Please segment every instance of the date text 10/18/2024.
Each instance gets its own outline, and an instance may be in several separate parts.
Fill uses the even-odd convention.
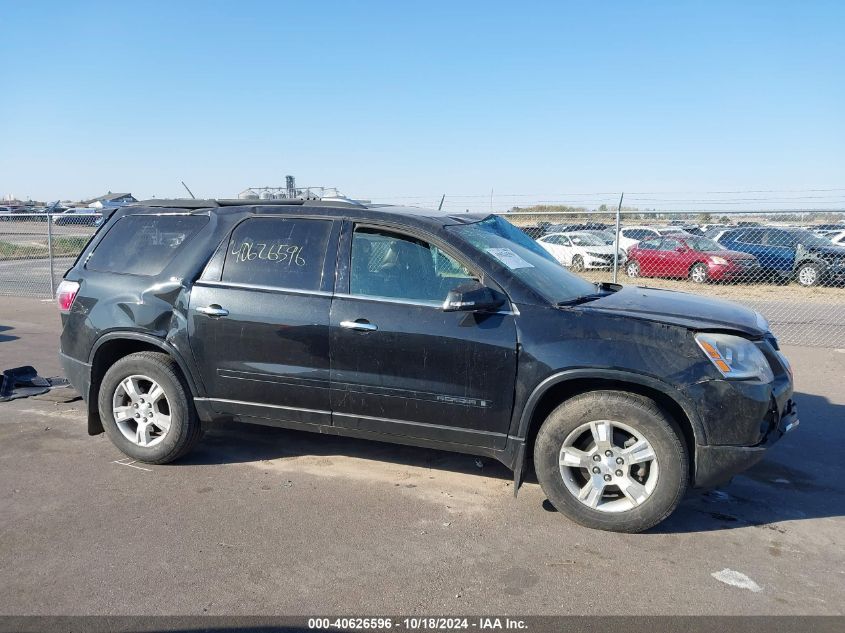
[[[373,630],[377,631],[390,630],[431,631],[471,630],[527,630],[527,624],[524,620],[516,618],[482,617],[414,617],[400,618],[378,617],[367,618],[363,617],[351,618],[308,618],[308,628],[315,630]]]

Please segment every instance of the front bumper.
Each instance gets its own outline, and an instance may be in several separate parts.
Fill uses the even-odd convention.
[[[693,486],[697,488],[710,488],[726,482],[735,475],[749,468],[761,460],[769,447],[789,432],[795,429],[800,423],[795,402],[790,398],[772,428],[766,435],[760,444],[753,446],[727,446],[709,445],[696,447],[695,468]]]

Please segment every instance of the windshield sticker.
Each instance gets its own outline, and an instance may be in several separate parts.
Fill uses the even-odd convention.
[[[508,248],[489,248],[485,251],[498,260],[510,269],[532,268],[535,267]]]

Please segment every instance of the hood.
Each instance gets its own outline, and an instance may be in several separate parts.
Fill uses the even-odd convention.
[[[683,292],[631,286],[624,286],[621,290],[577,307],[585,311],[599,311],[677,325],[694,330],[736,330],[754,337],[762,337],[767,333],[764,324],[759,322],[757,313],[751,309],[736,303]]]
[[[822,255],[845,257],[845,247],[836,245],[832,243],[830,246],[811,246],[807,247],[800,245],[801,250],[811,253]]]

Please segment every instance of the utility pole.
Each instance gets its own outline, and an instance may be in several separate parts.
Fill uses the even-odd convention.
[[[622,192],[618,206],[616,216],[615,230],[614,253],[613,283],[617,283],[618,276],[619,242],[621,211],[622,202],[624,197],[624,192]]]

